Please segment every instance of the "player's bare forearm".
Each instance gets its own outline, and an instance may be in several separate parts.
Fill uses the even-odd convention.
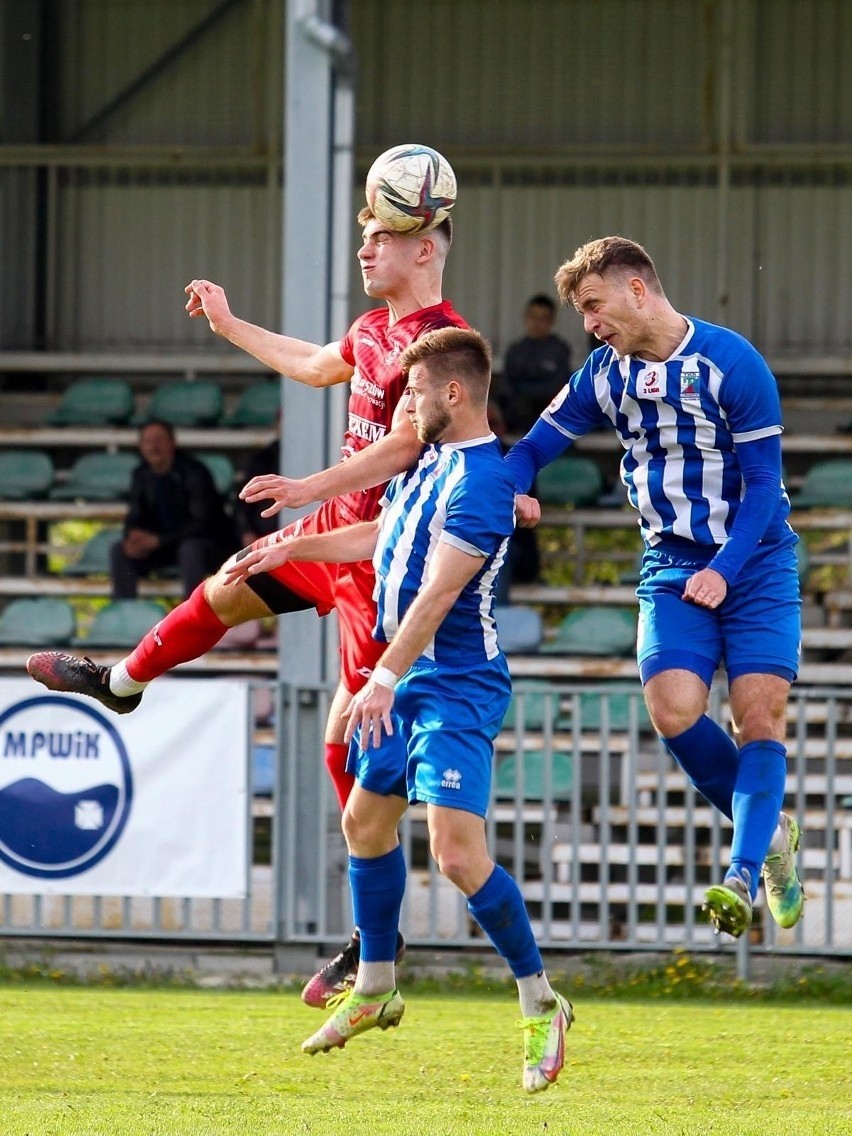
[[[190,318],[206,317],[211,330],[280,374],[313,387],[323,387],[349,380],[354,370],[343,360],[336,343],[324,346],[270,331],[235,316],[231,311],[223,288],[207,280],[195,279],[184,289],[188,297],[186,308]]]
[[[361,749],[379,745],[383,733],[393,734],[390,712],[394,701],[394,690],[384,681],[388,676],[383,671],[390,671],[392,676],[398,677],[405,673],[431,642],[437,630],[465,587],[482,565],[482,559],[440,541],[430,564],[429,578],[407,611],[391,644],[383,654],[369,681],[351,700],[343,715],[346,720],[345,739],[350,740],[359,725],[361,729]]]
[[[403,422],[395,423],[393,429],[382,438],[335,465],[301,479],[301,488],[308,496],[307,501],[323,501],[332,497],[369,488],[386,483],[394,476],[411,468],[419,459],[423,447],[407,419]]]
[[[444,543],[439,543],[430,570],[429,580],[420,591],[408,609],[391,644],[380,660],[380,664],[399,676],[405,673],[431,642],[437,630],[467,584],[482,566],[483,560]]]
[[[347,563],[370,559],[375,549],[378,531],[378,521],[369,521],[349,526],[345,526],[323,533],[311,534],[294,538],[290,542],[292,549],[289,559],[312,562]]]
[[[418,461],[422,446],[407,420],[396,425],[385,437],[329,468],[299,479],[292,479],[276,474],[259,475],[248,482],[240,492],[240,498],[250,504],[268,500],[272,502],[260,515],[267,517],[275,515],[285,508],[295,508],[386,483],[394,476],[412,467]]]
[[[359,725],[361,730],[360,748],[365,751],[371,746],[379,747],[383,734],[393,735],[391,712],[395,697],[393,687],[386,685],[381,673],[385,669],[394,677],[401,677],[425,650],[443,620],[457,599],[463,585],[456,587],[446,580],[436,580],[421,590],[404,617],[392,643],[384,653],[367,684],[352,698],[343,713],[345,721],[345,740],[349,743]]]
[[[230,343],[246,352],[278,373],[315,386],[321,385],[312,374],[311,366],[314,358],[320,349],[318,345],[277,334],[237,318],[233,319],[219,328],[218,333]]]
[[[379,523],[374,521],[339,528],[326,533],[310,534],[302,536],[281,536],[274,534],[266,539],[264,543],[238,559],[233,557],[224,568],[226,583],[240,583],[248,577],[273,570],[290,561],[346,563],[369,559],[375,547]]]
[[[272,332],[234,317],[219,333],[235,346],[245,351],[281,375],[312,387],[321,388],[346,381],[351,377],[352,370],[338,354],[335,360],[333,350],[337,345],[330,345],[331,350],[312,343]]]

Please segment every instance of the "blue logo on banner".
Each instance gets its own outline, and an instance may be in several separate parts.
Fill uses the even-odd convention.
[[[125,746],[118,732],[98,711],[70,698],[42,696],[20,702],[0,714],[0,860],[30,877],[59,878],[80,874],[99,862],[115,844],[124,829],[130,810],[133,791],[131,768]]]

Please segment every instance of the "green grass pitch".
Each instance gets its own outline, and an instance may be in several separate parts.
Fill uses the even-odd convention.
[[[298,1045],[323,1019],[289,992],[0,985],[0,1131],[3,1136],[362,1136],[532,1136],[608,1136],[708,1134],[715,1136],[838,1136],[852,1131],[850,1068],[852,1010],[848,1006],[730,1001],[611,1000],[585,996],[575,998],[577,1020],[570,1033],[566,1066],[557,1086],[530,1098],[520,1088],[521,1037],[516,1001],[510,993],[408,994],[406,1015],[398,1029],[356,1037],[344,1050],[309,1058]]]

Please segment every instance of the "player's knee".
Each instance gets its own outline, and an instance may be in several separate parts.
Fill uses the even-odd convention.
[[[786,735],[786,709],[779,711],[771,706],[759,705],[746,709],[742,714],[739,721],[735,725],[734,730],[738,744],[742,746],[757,741],[772,740],[784,743]]]
[[[381,815],[376,816],[350,795],[343,813],[341,825],[349,853],[354,856],[368,858],[383,856],[394,848],[398,842],[395,824],[389,822],[387,818]]]
[[[666,697],[646,697],[647,705],[655,729],[663,738],[671,738],[676,737],[690,728],[703,713],[703,709],[692,704],[691,700],[682,700]]]
[[[691,708],[674,705],[663,705],[651,711],[652,722],[658,734],[665,738],[675,738],[689,729],[702,716]]]
[[[649,680],[645,686],[645,701],[655,729],[662,737],[671,738],[676,737],[690,728],[702,715],[706,709],[706,694],[703,688],[696,684],[684,686],[666,681],[665,676],[659,675]]]
[[[454,855],[451,849],[434,857],[441,875],[461,890],[466,892],[466,881],[468,866],[464,856],[460,854]]]
[[[474,858],[468,845],[454,840],[446,835],[437,837],[433,834],[431,845],[432,855],[442,876],[466,894],[471,892],[471,874]]]
[[[362,824],[359,817],[353,813],[348,806],[344,808],[342,816],[341,825],[342,830],[345,840],[350,851],[356,854],[362,843],[365,838]]]

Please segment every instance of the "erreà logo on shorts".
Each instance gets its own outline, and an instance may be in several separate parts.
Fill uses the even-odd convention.
[[[120,838],[130,812],[133,792],[131,769],[125,745],[115,727],[98,711],[70,698],[52,696],[32,698],[16,703],[0,715],[0,860],[26,875],[50,879],[78,875],[100,862]]]
[[[442,776],[441,787],[446,789],[461,790],[461,772],[455,769],[449,768],[443,772]]]

